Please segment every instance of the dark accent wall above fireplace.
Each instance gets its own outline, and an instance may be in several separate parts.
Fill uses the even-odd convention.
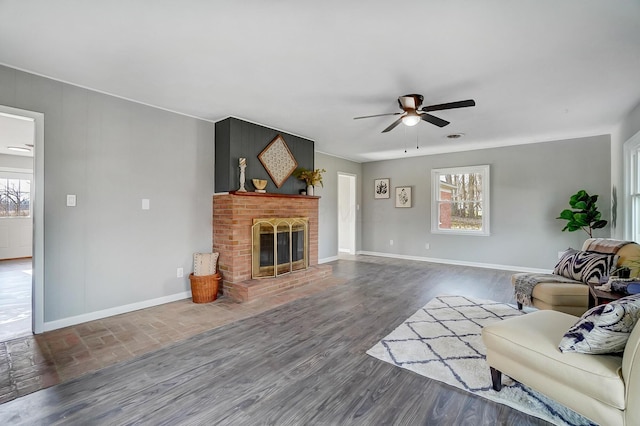
[[[252,178],[264,179],[268,181],[266,189],[268,193],[298,194],[299,190],[305,188],[305,183],[292,176],[278,189],[257,157],[278,134],[282,136],[297,162],[299,167],[314,169],[314,141],[303,138],[263,126],[230,117],[215,124],[215,193],[238,190],[240,184],[239,179],[239,158],[247,158],[245,189],[253,192]]]

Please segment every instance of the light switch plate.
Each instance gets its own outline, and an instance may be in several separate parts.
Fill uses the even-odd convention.
[[[67,194],[66,199],[66,206],[71,207],[75,207],[76,205],[76,195],[71,194]]]
[[[142,199],[142,209],[145,210],[149,210],[150,208],[150,200],[148,199]]]

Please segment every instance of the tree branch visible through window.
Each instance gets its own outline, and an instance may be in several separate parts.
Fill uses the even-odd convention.
[[[450,233],[484,235],[489,235],[489,166],[483,166],[461,167],[432,170],[432,233]]]
[[[0,178],[0,217],[26,217],[30,216],[30,180],[16,179]]]

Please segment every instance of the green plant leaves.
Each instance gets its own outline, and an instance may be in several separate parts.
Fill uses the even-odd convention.
[[[590,226],[594,229],[598,229],[603,228],[606,226],[607,222],[606,220],[599,220],[595,222]]]
[[[560,215],[557,219],[573,220],[573,212],[570,210],[566,209],[562,211]]]
[[[574,213],[573,217],[573,221],[578,225],[581,226],[589,226],[588,215],[585,213],[577,212],[579,213]]]
[[[583,201],[579,201],[572,205],[573,208],[581,210],[586,210],[588,207],[587,203]]]
[[[601,219],[601,214],[597,209],[596,203],[598,199],[598,195],[590,196],[585,190],[581,190],[570,197],[569,203],[573,210],[566,209],[562,211],[557,219],[567,220],[568,222],[562,230],[571,232],[582,229],[592,238],[592,230],[602,228],[606,226],[608,221]]]

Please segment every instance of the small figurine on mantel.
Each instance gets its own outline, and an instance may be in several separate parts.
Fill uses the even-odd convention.
[[[240,176],[240,188],[236,191],[239,192],[248,192],[245,188],[245,176],[246,162],[246,158],[240,158],[239,160]]]
[[[255,190],[256,193],[266,193],[267,180],[254,178],[252,181],[253,184],[256,189]]]

